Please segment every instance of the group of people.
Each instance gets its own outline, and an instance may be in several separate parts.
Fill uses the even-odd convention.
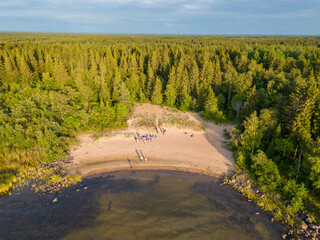
[[[141,135],[138,131],[137,134],[134,138],[137,144],[139,141],[139,140],[145,143],[150,142],[153,140],[158,138],[158,135],[151,133],[147,133],[143,135]],[[141,162],[146,161],[147,161],[147,159],[142,152],[142,150],[139,150],[135,149],[137,155]],[[131,169],[134,166],[129,158],[127,158],[128,163],[129,163]],[[162,128],[160,128],[161,133],[162,133],[164,136],[167,130]],[[156,127],[156,131],[159,135],[159,131]]]
[[[138,137],[134,136],[136,142],[138,143],[139,140],[143,141],[145,143],[152,141],[152,140],[157,138],[158,136],[154,134],[148,133],[150,134],[146,133],[145,135],[140,135],[139,131],[138,133],[137,131],[137,136]]]

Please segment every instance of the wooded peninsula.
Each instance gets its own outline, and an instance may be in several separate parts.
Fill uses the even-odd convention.
[[[237,171],[249,173],[264,194],[271,194],[285,203],[286,214],[294,217],[301,209],[311,213],[314,221],[319,221],[320,211],[320,37],[288,36],[197,36],[117,35],[22,33],[0,33],[0,194],[8,193],[16,183],[20,175],[65,156],[71,144],[75,143],[75,135],[82,131],[99,131],[124,127],[133,102],[150,103],[178,108],[183,111],[201,112],[204,119],[218,123],[235,123],[237,128],[230,135]]]

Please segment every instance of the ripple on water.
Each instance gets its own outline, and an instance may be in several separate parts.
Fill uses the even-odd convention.
[[[256,239],[278,239],[287,227],[277,223],[271,223],[269,214],[261,211],[258,207],[246,201],[240,194],[217,183],[212,178],[195,174],[170,171],[120,171],[92,176],[86,179],[74,188],[66,190],[57,196],[59,202],[53,203],[54,195],[38,195],[26,190],[19,195],[15,193],[0,199],[0,233],[1,239],[66,239],[70,240],[93,239],[231,239],[243,240]],[[79,187],[80,191],[76,191]]]

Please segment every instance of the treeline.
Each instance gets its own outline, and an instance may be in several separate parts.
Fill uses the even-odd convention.
[[[143,36],[136,36],[25,34],[0,34],[0,45],[0,158],[1,186],[8,186],[19,172],[44,161],[48,162],[64,154],[77,131],[88,129],[116,128],[123,125],[128,108],[135,102],[149,102],[171,106],[187,111],[203,111],[202,117],[220,122],[232,121],[238,123],[238,131],[235,135],[236,158],[238,167],[250,172],[265,191],[279,192],[288,199],[293,213],[302,207],[308,191],[320,197],[320,96],[319,92],[320,74],[320,37],[277,37]]]

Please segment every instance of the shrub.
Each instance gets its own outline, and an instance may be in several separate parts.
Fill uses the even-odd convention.
[[[297,212],[301,209],[303,209],[303,203],[307,196],[308,192],[304,185],[305,184],[297,184],[295,180],[293,179],[291,179],[286,181],[284,187],[282,188],[282,192],[285,197],[290,201],[290,205],[288,207],[288,212],[289,210],[290,214],[293,214]]]
[[[245,170],[246,168],[246,159],[245,154],[241,151],[240,151],[236,153],[236,166],[241,170]]]
[[[226,123],[227,121],[227,120],[222,111],[217,111],[213,112],[209,111],[205,111],[205,112],[201,114],[201,117],[205,119],[205,120],[209,120],[213,121],[217,124]]]
[[[253,155],[251,159],[252,159],[253,164],[252,166],[252,170],[257,182],[260,186],[262,191],[274,191],[278,187],[280,180],[280,176],[279,171],[277,166],[272,160],[268,159],[263,151],[259,150],[257,154]]]

